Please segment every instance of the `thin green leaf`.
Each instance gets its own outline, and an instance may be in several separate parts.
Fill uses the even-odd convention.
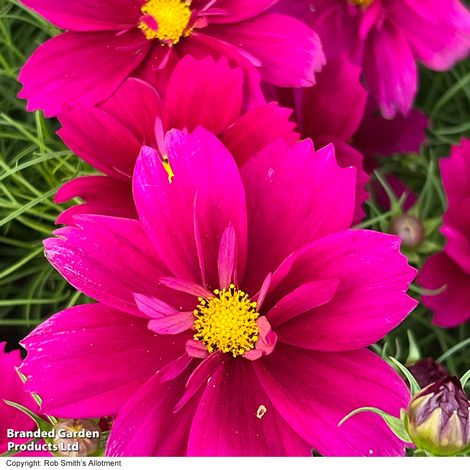
[[[406,361],[406,364],[412,364],[418,361],[422,356],[421,357],[421,352],[414,336],[411,330],[408,329],[407,332],[409,347],[408,357]]]
[[[470,338],[468,338],[464,340],[455,345],[449,349],[444,353],[437,359],[437,362],[442,362],[446,360],[454,354],[468,345],[470,345]]]
[[[470,378],[470,368],[461,378],[460,380],[463,388],[465,387]]]
[[[392,432],[400,439],[405,442],[411,444],[412,442],[405,428],[404,422],[399,418],[393,416],[377,408],[373,407],[362,407],[353,411],[346,416],[338,423],[338,427],[355,415],[364,412],[371,412],[380,416],[386,423],[389,427]]]
[[[394,357],[390,356],[389,358],[392,362],[403,374],[407,379],[410,385],[410,389],[411,393],[412,396],[416,395],[421,389],[421,388],[416,380],[409,370],[404,366],[397,360]]]

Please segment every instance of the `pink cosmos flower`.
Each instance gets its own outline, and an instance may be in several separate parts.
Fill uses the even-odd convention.
[[[43,412],[70,417],[117,415],[107,446],[107,455],[310,455],[312,447],[324,455],[403,455],[404,447],[377,416],[363,414],[338,427],[339,420],[358,406],[376,406],[395,415],[408,403],[408,391],[400,377],[381,359],[366,349],[400,323],[417,303],[405,294],[415,272],[400,253],[398,237],[376,232],[348,230],[354,214],[355,170],[337,166],[332,145],[315,152],[309,139],[289,147],[282,141],[275,142],[239,167],[233,157],[214,135],[199,126],[191,133],[173,130],[164,137],[169,163],[164,166],[156,149],[143,146],[135,169],[133,187],[139,220],[92,215],[77,215],[74,226],[58,229],[55,237],[44,242],[48,259],[70,283],[100,303],[78,306],[56,314],[30,334],[22,343],[29,352],[21,370],[27,377],[27,388],[43,397]]]
[[[28,100],[28,111],[42,109],[47,116],[56,116],[78,103],[95,104],[107,99],[129,76],[139,77],[156,86],[166,82],[167,74],[182,55],[226,57],[243,68],[250,77],[255,90],[259,79],[282,86],[310,86],[314,84],[314,73],[322,67],[325,59],[317,35],[303,23],[289,16],[267,11],[277,0],[26,0],[22,0],[23,4],[37,12],[66,32],[48,41],[36,50],[20,72],[19,79],[24,86],[19,96]]]
[[[440,166],[443,184],[448,200],[448,208],[444,218],[444,224],[441,230],[447,240],[444,250],[428,259],[423,267],[418,280],[424,288],[434,290],[444,288],[444,291],[436,295],[423,296],[422,302],[434,313],[433,324],[444,327],[454,327],[470,319],[470,297],[469,293],[470,281],[470,140],[464,138],[459,146],[453,146],[450,158],[440,160]]]
[[[311,138],[318,147],[333,142],[338,162],[342,167],[354,166],[357,170],[355,223],[360,222],[365,214],[362,205],[370,197],[365,187],[369,181],[369,175],[376,166],[375,157],[390,155],[394,153],[418,151],[425,138],[425,131],[427,127],[427,117],[414,110],[407,117],[399,116],[392,120],[386,120],[381,117],[360,81],[361,69],[355,65],[344,54],[329,61],[317,77],[317,83],[315,87],[299,89],[293,91],[279,90],[280,102],[294,109],[299,131],[304,138]]]
[[[418,78],[416,61],[436,71],[449,70],[457,61],[466,57],[470,49],[470,13],[459,0],[407,0],[311,0],[314,13],[313,23],[321,38],[328,59],[346,51],[354,62],[361,65],[369,91],[377,99],[384,117],[391,118],[398,112],[406,114],[410,111],[416,93]]]
[[[356,205],[354,223],[360,222],[365,214],[362,205],[368,198],[368,193],[365,187],[369,180],[369,176],[364,171],[362,154],[350,144],[352,137],[358,128],[364,114],[368,94],[359,81],[360,69],[343,56],[337,59],[329,61],[317,78],[317,83],[315,87],[294,90],[290,92],[280,90],[281,96],[284,96],[283,104],[289,104],[294,108],[299,130],[303,138],[311,138],[317,146],[321,147],[330,143],[334,144],[336,157],[340,166],[345,167],[354,166],[356,170]]]
[[[23,439],[13,439],[7,437],[7,430],[12,429],[16,431],[32,431],[36,429],[36,425],[32,419],[22,412],[5,403],[4,400],[8,400],[23,405],[35,413],[38,408],[37,404],[31,396],[23,390],[23,384],[18,374],[16,369],[20,367],[22,361],[19,350],[15,350],[8,353],[4,351],[6,344],[5,342],[0,342],[0,455],[8,451],[8,442],[14,442],[19,444],[28,442]],[[41,455],[45,455],[44,453],[28,452],[24,452],[20,454],[24,456]]]
[[[65,184],[56,195],[56,202],[63,202],[78,196],[85,200],[85,204],[75,206],[63,212],[58,219],[58,223],[71,224],[73,216],[79,213],[93,213],[136,218],[134,202],[132,197],[131,180],[136,159],[143,144],[159,149],[160,157],[165,159],[164,131],[174,128],[192,130],[200,124],[217,135],[241,165],[269,143],[281,139],[290,144],[298,140],[299,135],[293,131],[296,124],[288,120],[293,111],[278,106],[274,103],[262,103],[248,109],[244,92],[247,82],[241,70],[231,68],[225,59],[215,61],[210,57],[200,60],[186,56],[177,65],[170,77],[163,98],[148,84],[137,79],[128,79],[111,98],[99,106],[80,105],[59,117],[62,127],[58,133],[68,147],[84,160],[107,176],[83,176]]]
[[[380,164],[377,157],[385,157],[399,153],[419,153],[421,147],[426,141],[429,122],[427,117],[413,108],[407,116],[399,115],[390,120],[384,119],[373,101],[369,99],[362,121],[359,128],[352,138],[352,142],[355,148],[359,149],[364,156],[364,166],[367,173],[372,173]],[[417,198],[413,190],[395,175],[390,173],[382,175],[398,200],[404,197],[403,208],[407,212],[415,203]],[[389,197],[384,188],[377,180],[373,180],[369,191],[374,194],[377,201],[382,208],[389,210],[391,206]]]

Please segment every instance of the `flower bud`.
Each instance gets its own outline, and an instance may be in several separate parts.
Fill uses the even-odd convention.
[[[470,446],[470,428],[469,411],[470,403],[457,377],[449,377],[430,385],[420,392],[411,400],[408,411],[408,433],[418,448],[439,456],[453,455],[463,451]]]
[[[400,215],[392,220],[391,225],[391,232],[399,236],[404,246],[408,248],[415,248],[421,244],[425,237],[425,230],[423,224],[418,218],[407,215]]]
[[[99,448],[101,431],[99,426],[93,421],[88,419],[70,419],[68,420],[59,420],[54,427],[55,434],[54,443],[58,448],[58,453],[63,456],[70,457],[82,457],[90,455],[96,452]]]
[[[106,432],[110,431],[114,422],[114,417],[110,416],[104,416],[106,417],[101,417],[98,424],[102,432]]]
[[[425,387],[433,383],[444,379],[450,375],[443,365],[436,362],[430,358],[425,358],[419,360],[412,365],[408,367],[409,370],[415,378],[418,383],[421,387]]]

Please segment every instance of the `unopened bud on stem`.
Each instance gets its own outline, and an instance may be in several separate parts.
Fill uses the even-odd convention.
[[[449,374],[445,367],[442,364],[438,363],[431,358],[425,358],[419,360],[412,365],[407,367],[415,378],[420,386],[424,388],[425,387],[433,383],[444,379],[449,376]]]
[[[470,403],[457,377],[449,377],[432,384],[425,388],[411,400],[408,411],[408,433],[418,448],[440,456],[452,455],[465,451],[470,445],[470,426],[469,413]]]
[[[415,248],[421,244],[425,237],[425,232],[423,224],[418,218],[407,215],[400,215],[392,220],[391,227],[391,232],[399,236],[404,246],[408,248]]]
[[[90,455],[96,452],[99,448],[101,431],[99,426],[93,421],[88,419],[69,419],[67,420],[59,420],[54,427],[55,435],[54,442],[58,447],[58,453],[63,456],[74,457],[81,457]]]

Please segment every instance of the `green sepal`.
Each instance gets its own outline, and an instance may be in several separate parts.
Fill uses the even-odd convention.
[[[429,240],[425,240],[418,246],[417,251],[421,254],[426,255],[434,253],[441,250],[442,248],[442,244],[438,243]]]
[[[423,224],[425,231],[426,236],[428,237],[438,230],[441,227],[442,223],[442,218],[440,217],[433,217],[427,219],[423,221]]]
[[[406,364],[413,364],[419,360],[420,360],[422,356],[419,348],[413,334],[411,330],[408,329],[407,332],[409,347],[408,357],[405,363]]]
[[[39,395],[35,393],[31,393],[32,398],[36,401],[40,408],[42,404],[42,400]],[[21,372],[19,368],[15,368],[18,375],[23,383],[26,383],[27,379],[27,377]],[[47,416],[48,419],[53,426],[57,423],[57,419],[56,418],[51,416]]]
[[[421,388],[416,380],[409,370],[393,357],[390,356],[389,358],[392,363],[400,370],[407,379],[410,385],[410,391],[412,396],[414,396],[418,393],[420,392]]]
[[[462,388],[466,388],[465,387],[470,378],[470,369],[461,377],[460,381],[461,381]]]
[[[28,416],[37,424],[38,428],[42,431],[46,431],[48,432],[52,430],[52,426],[51,423],[47,422],[30,410],[22,405],[8,400],[3,400],[6,404],[15,408],[22,412]]]
[[[371,412],[376,414],[380,416],[386,423],[390,429],[397,437],[403,441],[408,444],[412,444],[412,441],[406,429],[404,421],[400,418],[391,415],[377,408],[373,407],[362,407],[353,411],[346,416],[338,423],[338,427],[342,425],[346,421],[355,415],[364,412]]]

